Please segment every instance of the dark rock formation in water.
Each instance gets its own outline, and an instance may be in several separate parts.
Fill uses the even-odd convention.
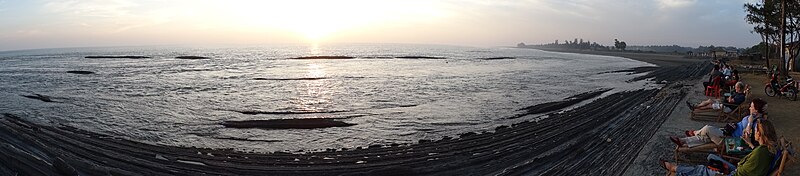
[[[319,78],[253,78],[253,80],[270,80],[279,81],[296,80],[318,80],[327,79],[329,78],[321,77]]]
[[[263,120],[256,120],[234,121],[225,121],[221,123],[224,126],[230,128],[254,128],[277,129],[312,129],[317,128],[340,127],[344,127],[356,125],[354,124],[338,121],[332,119],[313,118],[309,119],[285,119]]]
[[[496,60],[511,59],[515,59],[515,57],[492,57],[488,58],[479,58],[477,59],[484,60]]]
[[[577,95],[571,96],[560,101],[553,102],[549,102],[527,107],[519,110],[525,112],[512,118],[518,118],[526,115],[543,113],[557,110],[565,108],[578,103],[598,96],[612,89],[602,89],[600,90],[593,91],[582,93]]]
[[[94,72],[88,71],[67,71],[67,73],[78,74],[94,74]]]
[[[347,56],[307,56],[305,57],[297,57],[292,59],[352,59],[355,57]]]
[[[447,59],[444,57],[439,57],[423,56],[400,56],[395,58],[404,59]]]
[[[121,58],[136,59],[149,58],[151,57],[143,56],[87,56],[84,58]]]
[[[40,100],[44,102],[56,102],[52,100],[51,97],[44,95],[39,94],[35,94],[33,95],[20,95],[27,98],[28,98]]]
[[[198,59],[210,59],[210,57],[196,56],[179,56],[174,58],[181,59],[193,59],[191,60]]]

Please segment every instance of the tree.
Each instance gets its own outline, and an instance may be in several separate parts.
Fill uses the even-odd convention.
[[[615,48],[620,49],[618,50],[622,50],[624,51],[627,45],[624,41],[620,42],[618,39],[614,39],[615,43]]]
[[[762,42],[767,43],[767,51],[763,53],[768,56],[775,55],[780,55],[775,53],[779,48],[771,49],[774,47],[783,47],[780,43],[797,43],[800,39],[800,1],[796,0],[772,1],[767,0],[762,3],[745,3],[744,7],[747,14],[745,20],[747,23],[755,25],[752,32],[757,33],[761,35]],[[794,63],[799,53],[800,45],[788,45],[789,52],[787,56],[790,62],[786,62],[781,57],[781,72],[785,74],[789,67],[788,63]],[[782,20],[780,16],[781,2],[786,2],[785,7],[785,30],[783,31],[779,28]],[[780,41],[780,34],[786,35],[786,41]],[[794,64],[795,70],[797,70],[797,64]],[[769,65],[768,61],[769,57],[766,64]]]

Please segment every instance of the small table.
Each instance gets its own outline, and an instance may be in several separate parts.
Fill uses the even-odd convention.
[[[753,150],[740,138],[725,138],[723,142],[724,146],[723,145],[725,154],[730,155],[744,155],[749,153]]]

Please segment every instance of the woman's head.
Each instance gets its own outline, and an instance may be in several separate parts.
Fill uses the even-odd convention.
[[[777,140],[777,135],[774,128],[773,124],[770,121],[762,119],[758,119],[756,132],[754,134],[755,139],[762,145],[766,146],[771,148],[776,140]]]
[[[764,114],[765,112],[765,107],[767,103],[767,102],[760,98],[757,98],[753,100],[750,106],[750,112],[751,114],[755,113]]]

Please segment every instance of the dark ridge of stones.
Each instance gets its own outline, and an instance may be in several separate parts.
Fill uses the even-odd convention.
[[[484,60],[496,60],[511,59],[517,59],[514,57],[492,57],[488,58],[479,58],[477,59]]]
[[[90,71],[79,71],[73,70],[75,71],[67,71],[67,73],[78,74],[94,74],[94,72]]]
[[[211,59],[210,57],[198,56],[178,56],[174,58],[179,59],[188,59],[192,60],[199,59]]]
[[[279,81],[296,80],[317,80],[330,79],[325,77],[321,77],[319,78],[253,78],[253,80],[270,80]]]
[[[708,60],[706,62],[698,64],[693,64],[676,66],[666,67],[662,67],[646,74],[647,75],[640,76],[627,81],[625,82],[633,82],[647,79],[652,78],[657,83],[665,83],[674,82],[680,80],[691,79],[706,75],[710,72],[713,66]]]
[[[348,112],[346,111],[264,111],[250,110],[246,110],[244,111],[235,111],[233,112],[238,112],[242,114],[251,115],[265,114],[272,115],[279,115],[298,114],[308,114],[327,113],[331,113]]]
[[[56,102],[52,100],[50,96],[43,95],[39,94],[35,94],[33,95],[21,95],[21,96],[32,99],[36,99],[45,102]]]
[[[306,57],[301,57],[291,58],[294,59],[352,59],[356,57],[346,56],[304,56]]]
[[[143,56],[87,56],[84,58],[120,58],[137,59],[149,58],[151,57]]]
[[[660,67],[649,66],[646,66],[642,67],[637,67],[629,69],[612,71],[604,72],[599,73],[599,74],[614,73],[631,72],[632,74],[636,74],[640,73],[647,72],[659,69]]]
[[[391,59],[394,57],[384,56],[369,56],[367,57],[363,57],[361,58],[370,59]]]
[[[400,57],[396,57],[394,58],[405,59],[447,59],[444,57],[439,57],[423,56],[398,56]]]
[[[241,141],[249,141],[266,142],[282,142],[282,140],[268,140],[252,139],[246,138],[228,137],[215,137],[213,138],[220,139],[230,140]]]
[[[520,109],[517,111],[525,111],[525,112],[512,117],[512,119],[532,114],[536,114],[559,110],[578,103],[582,101],[596,97],[612,89],[601,89],[599,90],[591,91],[571,96],[564,99],[560,101],[544,103]]]
[[[263,120],[256,120],[234,121],[225,121],[220,124],[228,128],[251,128],[274,129],[313,129],[317,128],[340,127],[344,127],[356,125],[354,124],[338,121],[332,119],[314,118],[308,119],[285,119]]]

